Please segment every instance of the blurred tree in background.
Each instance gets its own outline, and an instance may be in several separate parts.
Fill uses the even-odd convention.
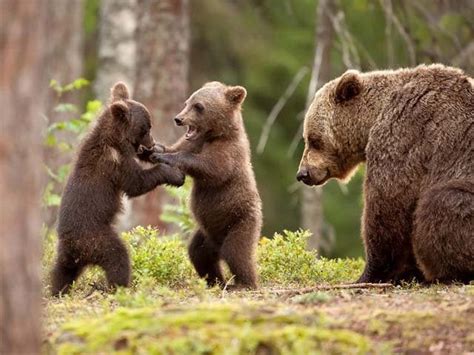
[[[264,235],[270,235],[283,229],[293,230],[303,226],[301,185],[296,184],[295,176],[302,150],[301,130],[317,48],[321,41],[317,29],[324,23],[332,32],[331,45],[326,51],[328,63],[319,74],[318,86],[352,68],[366,71],[435,62],[458,66],[473,74],[474,32],[474,2],[468,0],[400,1],[384,0],[325,1],[332,7],[327,15],[317,17],[317,8],[324,1],[304,0],[214,0],[157,2],[150,0],[76,0],[84,5],[84,51],[83,55],[84,77],[94,82],[97,94],[104,97],[113,81],[123,79],[136,89],[148,79],[158,87],[140,97],[154,112],[156,128],[169,123],[183,98],[207,81],[214,80],[244,85],[249,92],[244,108],[244,118],[253,150],[253,161],[264,205]],[[321,234],[325,253],[331,256],[356,256],[362,254],[362,244],[359,237],[363,172],[362,168],[347,186],[333,180],[324,186],[322,196],[324,221]],[[141,41],[148,48],[147,41],[156,42],[165,52],[153,51],[141,52],[140,58],[135,57]],[[272,121],[264,149],[256,151],[269,115]],[[155,139],[167,142],[173,134],[161,127],[155,131]],[[156,14],[148,14],[153,21],[137,20],[137,16],[155,3]],[[169,20],[175,13],[182,14],[171,27]],[[113,76],[103,73],[114,68],[113,59],[118,63]],[[189,35],[189,58],[182,57],[186,52]],[[113,23],[115,30],[106,30],[107,23]],[[150,208],[149,213],[159,215],[155,208]],[[177,72],[171,65],[182,65]],[[113,40],[107,48],[103,42]],[[183,5],[190,8],[181,13]],[[177,99],[170,104],[168,98]]]
[[[44,157],[41,141],[41,134],[45,125],[41,115],[47,108],[47,67],[49,58],[47,38],[52,34],[48,25],[49,14],[47,10],[47,0],[27,1],[3,0],[0,4],[0,52],[2,56],[0,63],[0,105],[2,109],[0,136],[0,193],[1,197],[0,250],[0,354],[39,354],[41,339],[40,325],[41,321],[40,265],[41,241],[39,233],[41,227],[40,198],[42,187],[41,163]]]

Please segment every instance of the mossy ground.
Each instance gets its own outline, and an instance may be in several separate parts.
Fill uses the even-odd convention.
[[[103,277],[98,270],[92,270],[82,277],[70,295],[57,299],[47,296],[48,287],[45,279],[44,353],[79,354],[88,353],[151,354],[312,354],[419,353],[460,354],[474,351],[474,286],[454,285],[450,286],[436,285],[431,286],[407,285],[385,289],[333,289],[292,296],[291,290],[321,285],[331,285],[353,281],[361,271],[364,262],[350,259],[334,260],[317,259],[315,254],[304,250],[305,233],[286,233],[271,240],[266,239],[259,245],[259,256],[262,285],[261,290],[228,292],[216,288],[208,289],[194,274],[186,258],[184,244],[174,238],[156,238],[152,230],[140,229],[125,236],[132,248],[131,253],[134,266],[134,281],[131,288],[119,290],[114,294],[96,290],[90,283]],[[51,258],[47,251],[45,255],[45,269],[49,265]]]

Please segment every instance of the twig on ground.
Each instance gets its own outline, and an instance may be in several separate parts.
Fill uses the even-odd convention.
[[[327,285],[322,285],[297,289],[275,289],[251,291],[246,292],[261,294],[267,293],[285,296],[288,298],[293,296],[305,294],[318,291],[324,291],[344,289],[385,289],[394,288],[395,285],[388,283],[357,283],[355,284],[349,284]]]

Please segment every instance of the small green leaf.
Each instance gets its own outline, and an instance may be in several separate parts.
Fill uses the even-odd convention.
[[[60,103],[62,104],[58,104],[54,109],[55,112],[65,113],[66,112],[74,112],[74,113],[78,112],[78,109],[76,105],[69,103]]]
[[[61,91],[66,92],[67,92],[75,90],[78,90],[84,87],[89,85],[89,81],[88,80],[83,78],[80,78],[64,86],[63,90]]]
[[[66,126],[66,122],[64,121],[60,121],[52,124],[48,127],[48,132],[51,133],[55,131],[57,131],[64,130]]]
[[[48,133],[45,138],[44,143],[45,145],[49,147],[53,147],[57,145],[57,140],[53,133]]]

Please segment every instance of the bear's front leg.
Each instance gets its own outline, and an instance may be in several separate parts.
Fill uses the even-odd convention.
[[[137,151],[137,156],[139,160],[152,163],[150,159],[150,157],[155,153],[160,154],[158,153],[162,153],[165,151],[165,147],[159,143],[155,143],[155,144],[152,148],[148,148],[142,145],[140,145]]]
[[[212,170],[213,164],[207,164],[205,160],[202,155],[198,156],[194,154],[186,152],[177,152],[175,153],[163,153],[161,154],[155,153],[150,156],[150,160],[155,163],[159,163],[175,167],[181,170],[185,173],[194,177],[199,177],[203,175],[209,175],[209,170],[213,171]]]
[[[180,159],[179,155],[181,154],[179,153],[162,153],[156,152],[149,156],[149,158],[150,162],[155,163],[160,163],[169,165],[174,166],[178,163]]]
[[[362,234],[365,246],[366,258],[366,265],[363,273],[357,282],[362,283],[395,282],[410,281],[421,278],[421,273],[418,268],[413,254],[411,238],[412,228],[412,213],[410,205],[404,197],[386,197],[382,191],[366,185],[365,192],[365,202],[363,219]]]

